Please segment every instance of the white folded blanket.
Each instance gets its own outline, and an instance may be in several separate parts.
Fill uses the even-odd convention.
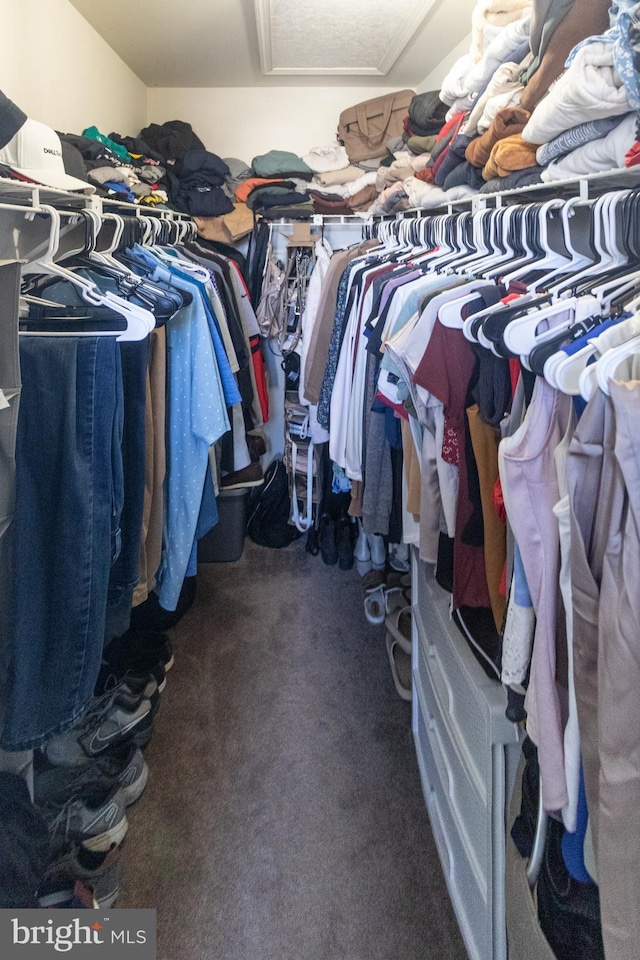
[[[519,84],[511,90],[506,91],[491,98],[486,104],[482,115],[478,123],[478,134],[483,134],[489,129],[498,111],[505,108],[519,105],[525,88]]]
[[[333,186],[337,184],[341,185],[359,178],[362,176],[363,172],[362,168],[353,165],[349,165],[344,168],[337,171],[332,171],[316,174],[314,181],[325,187]]]
[[[483,54],[488,44],[495,36],[498,29],[508,26],[512,21],[521,19],[531,8],[531,0],[478,0],[472,14],[472,43],[469,51],[474,62],[479,61]]]
[[[616,169],[625,168],[625,154],[636,141],[636,113],[628,113],[610,133],[602,138],[588,142],[553,162],[542,172],[541,177],[544,182],[549,182],[577,177],[582,175]]]
[[[528,13],[525,17],[511,23],[495,37],[486,49],[480,61],[471,69],[466,78],[465,83],[468,92],[475,92],[480,93],[485,88],[500,66],[505,63],[514,62],[518,63],[529,53],[529,33],[531,17]]]
[[[458,199],[462,199],[477,193],[472,188],[464,185],[445,191],[436,185],[427,183],[416,178],[407,178],[404,182],[403,186],[407,196],[409,208],[416,208],[430,209]]]
[[[378,171],[374,170],[369,172],[365,173],[357,179],[352,181],[345,185],[346,192],[346,196],[349,197],[355,196],[359,191],[370,185],[375,185]]]
[[[548,142],[577,123],[627,113],[631,109],[624,86],[613,64],[613,42],[598,40],[579,49],[569,67],[551,87],[547,95],[536,107],[522,133],[523,138],[529,142],[539,144]]]
[[[345,147],[338,144],[332,144],[313,148],[310,152],[302,158],[312,171],[318,173],[322,173],[340,170],[349,167],[349,159]]]
[[[493,97],[519,89],[523,89],[519,79],[521,65],[515,62],[508,62],[501,65],[496,71],[483,93],[477,98],[461,132],[467,136],[475,136],[478,132],[478,125],[487,104]]]
[[[417,156],[408,155],[404,154],[401,159],[397,159],[388,167],[379,166],[378,170],[375,185],[379,193],[394,182],[400,180],[412,177],[414,173],[426,168],[430,158],[430,154],[424,154]]]
[[[441,89],[439,95],[441,100],[445,103],[450,106],[458,99],[466,96],[468,92],[465,81],[467,76],[472,68],[474,63],[470,55],[466,54],[457,60],[450,69],[442,82]]]

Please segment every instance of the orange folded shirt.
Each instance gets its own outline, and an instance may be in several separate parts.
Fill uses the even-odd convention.
[[[267,184],[275,184],[283,181],[283,178],[277,178],[273,179],[269,178],[250,178],[240,183],[235,192],[236,199],[241,202],[245,202],[254,188],[260,185]]]

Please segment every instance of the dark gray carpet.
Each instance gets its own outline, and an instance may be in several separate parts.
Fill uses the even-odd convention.
[[[176,656],[147,756],[151,774],[146,792],[130,813],[131,826],[124,853],[125,889],[118,906],[158,908],[158,960],[458,960],[466,957],[441,872],[422,795],[410,727],[410,705],[398,699],[391,680],[382,627],[371,627],[364,618],[360,580],[355,570],[346,573],[304,553],[303,540],[284,550],[266,550],[247,541],[243,558],[237,563],[200,565],[197,602],[173,633]]]

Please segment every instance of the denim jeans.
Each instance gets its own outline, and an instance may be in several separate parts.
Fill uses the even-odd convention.
[[[16,449],[16,502],[14,522],[15,541],[10,626],[11,653],[3,747],[17,750],[40,746],[52,736],[70,727],[85,711],[92,696],[101,661],[110,570],[118,550],[123,496],[122,445],[123,400],[120,349],[111,337],[68,338],[64,337],[21,338],[22,390]]]
[[[6,695],[6,681],[9,657],[7,628],[8,624],[10,571],[12,567],[13,526],[12,522],[15,504],[15,450],[20,394],[20,371],[18,337],[18,311],[20,280],[20,263],[7,263],[0,266],[0,389],[2,393],[0,400],[0,731],[3,727]],[[8,753],[0,750],[0,771],[17,773],[23,776],[28,783],[32,783],[32,752],[28,751]]]
[[[146,382],[149,340],[145,339],[138,342],[123,342],[119,344],[121,357],[124,404],[124,419],[122,441],[122,453],[124,488],[124,498],[120,523],[120,553],[110,571],[105,630],[105,646],[115,637],[122,636],[129,628],[134,589],[138,581],[139,571],[139,554],[145,490],[145,420]]]

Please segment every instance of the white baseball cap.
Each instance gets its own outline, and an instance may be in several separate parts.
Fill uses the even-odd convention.
[[[60,138],[53,129],[28,117],[14,135],[0,150],[0,163],[22,175],[41,184],[69,191],[81,191],[92,194],[96,189],[87,182],[71,176],[65,172]]]

